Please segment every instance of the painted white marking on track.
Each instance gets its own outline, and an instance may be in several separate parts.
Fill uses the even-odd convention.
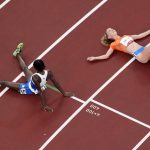
[[[12,0],[6,0],[1,4],[0,5],[0,9],[1,9]]]
[[[41,59],[43,57],[49,52],[59,43],[68,35],[83,22],[97,10],[109,0],[104,0],[102,1],[90,11],[77,22],[69,29],[61,36],[50,46],[38,57],[35,59]],[[9,88],[5,88],[1,93],[0,91],[0,97],[1,97],[7,92]],[[18,81],[21,77],[20,74],[11,82],[14,82]],[[33,61],[28,67],[30,69],[33,65]],[[17,80],[16,79],[17,77]]]
[[[144,136],[143,140],[142,138],[141,141],[131,150],[136,150],[147,140],[150,136],[150,132],[149,132]]]
[[[121,112],[115,109],[101,103],[95,100],[92,100],[90,101],[106,109],[119,115],[132,121],[147,128],[150,129],[150,125],[147,124],[142,122],[143,121],[140,121],[136,119]]]

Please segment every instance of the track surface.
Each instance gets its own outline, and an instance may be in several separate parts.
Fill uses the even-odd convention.
[[[94,55],[100,55],[106,52],[107,48],[103,47],[100,43],[100,39],[107,27],[112,27],[118,30],[121,35],[126,34],[134,34],[142,32],[149,29],[149,20],[144,18],[149,18],[149,0],[139,2],[127,0],[126,1],[110,0],[100,8],[82,23],[47,54],[43,58],[48,68],[52,70],[58,80],[66,90],[73,91],[78,98],[82,100],[82,103],[69,98],[65,98],[53,91],[47,90],[47,98],[48,102],[54,109],[54,113],[45,113],[40,110],[40,103],[37,96],[26,96],[20,95],[9,89],[5,94],[1,96],[0,113],[0,130],[1,136],[0,149],[15,150],[39,149],[42,145],[60,129],[62,130],[47,144],[45,149],[62,150],[70,149],[71,150],[89,150],[93,149],[112,150],[128,150],[132,149],[149,133],[150,129],[149,108],[150,108],[149,95],[149,91],[150,87],[149,82],[149,64],[141,64],[135,61],[131,64],[105,88],[90,99],[89,103],[86,103],[91,95],[125,64],[129,61],[132,57],[122,53],[115,53],[109,60],[100,62],[88,63],[85,58]],[[2,55],[0,61],[1,79],[13,80],[20,72],[17,62],[12,56],[12,52],[18,43],[23,41],[25,44],[23,55],[28,65],[60,37],[64,33],[80,19],[93,8],[101,2],[97,0],[92,1],[88,0],[73,1],[63,0],[60,1],[56,0],[45,0],[44,2],[40,0],[30,0],[30,3],[23,0],[13,0],[0,10],[0,29],[1,37],[0,42]],[[149,150],[150,146],[149,137],[139,146],[139,150]],[[144,46],[150,41],[149,37],[138,42]],[[75,114],[77,114],[66,125],[64,125],[65,121]],[[111,110],[102,105],[103,104],[117,111]],[[81,107],[86,104],[80,112],[76,113]],[[18,82],[24,82],[23,76]],[[61,128],[63,124],[65,128]]]

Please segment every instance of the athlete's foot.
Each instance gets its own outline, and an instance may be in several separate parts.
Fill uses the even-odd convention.
[[[13,56],[15,57],[22,52],[22,51],[24,44],[23,43],[19,43],[17,46],[16,50],[13,52]]]

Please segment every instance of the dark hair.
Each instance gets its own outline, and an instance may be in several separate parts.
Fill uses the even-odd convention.
[[[113,39],[109,39],[106,33],[105,33],[103,37],[101,39],[101,44],[105,46],[111,46],[109,45],[116,40]]]
[[[38,59],[34,61],[33,65],[36,70],[41,72],[42,71],[45,69],[45,65],[43,61],[40,59]]]

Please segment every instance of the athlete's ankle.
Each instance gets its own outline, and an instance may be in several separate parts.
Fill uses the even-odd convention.
[[[21,52],[20,54],[19,52],[16,56],[17,59],[22,58]]]

